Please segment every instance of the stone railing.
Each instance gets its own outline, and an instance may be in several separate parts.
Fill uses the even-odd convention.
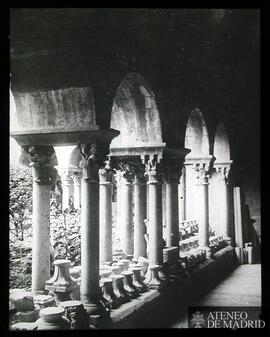
[[[206,259],[206,252],[204,249],[200,249],[199,246],[198,228],[198,224],[196,220],[188,220],[181,222],[179,228],[180,240],[179,244],[180,248],[179,254],[180,258],[180,264],[184,270],[188,270],[194,267]]]
[[[222,235],[211,235],[209,239],[209,247],[213,253],[214,253],[225,247],[227,244]]]

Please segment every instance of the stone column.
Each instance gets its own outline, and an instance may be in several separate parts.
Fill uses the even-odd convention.
[[[172,246],[177,247],[179,246],[179,224],[178,201],[178,184],[181,171],[180,165],[176,165],[172,160],[166,159],[168,160],[163,161],[163,166],[165,166],[164,171],[164,178],[166,186],[166,245],[171,248]]]
[[[112,189],[113,185],[112,180],[113,173],[111,169],[108,161],[107,160],[105,167],[99,170],[100,184],[100,201],[99,205],[100,221],[100,262],[110,262],[113,260],[112,251]]]
[[[81,205],[81,174],[79,173],[75,173],[73,177],[74,185],[74,208],[76,209],[80,209]]]
[[[185,203],[185,167],[183,167],[182,170],[182,175],[180,178],[179,184],[178,187],[178,205],[179,219],[179,223],[180,223],[186,220]]]
[[[81,144],[80,147],[81,158],[80,165],[82,169],[81,194],[81,300],[87,312],[92,315],[99,315],[103,309],[100,301],[101,297],[101,290],[99,284],[99,180],[98,173],[99,167],[97,163],[97,144]]]
[[[33,244],[32,251],[32,293],[37,294],[42,293],[45,289],[45,283],[50,277],[50,191],[53,178],[56,174],[53,166],[58,164],[53,147],[49,146],[25,146],[23,148],[29,159],[33,174],[33,213],[32,217],[33,229],[33,238],[32,240]]]
[[[219,187],[219,228],[220,235],[222,235],[225,240],[230,240],[229,225],[229,200],[228,181],[228,177],[230,168],[227,166],[217,166],[216,169],[219,174],[219,179],[218,183]]]
[[[59,168],[58,170],[61,177],[62,185],[62,210],[64,210],[67,208],[69,208],[70,195],[70,191],[72,180],[70,172],[68,168]]]
[[[142,169],[139,166],[135,173],[134,188],[134,259],[137,260],[141,256],[146,257],[146,243],[144,235],[146,234],[146,230],[144,221],[147,217],[146,212],[146,183],[144,175],[144,169]]]
[[[243,233],[242,218],[241,199],[240,187],[234,187],[233,189],[234,211],[234,216],[235,236],[235,243],[236,247],[243,248],[244,246]]]
[[[160,164],[154,159],[149,159],[146,164],[146,176],[148,177],[149,201],[149,261],[149,265],[157,265],[161,266],[163,263],[163,255],[162,232],[162,192],[161,185],[162,187],[161,179]]]
[[[203,163],[193,164],[197,173],[197,177],[198,181],[197,186],[198,199],[197,212],[197,218],[199,226],[199,246],[202,248],[207,248],[209,245],[209,199],[208,192],[209,164]]]
[[[126,160],[121,160],[119,163],[121,178],[121,206],[120,229],[121,232],[120,237],[121,247],[125,255],[133,255],[133,230],[132,225],[133,225],[132,202],[132,191],[134,174],[131,167]]]

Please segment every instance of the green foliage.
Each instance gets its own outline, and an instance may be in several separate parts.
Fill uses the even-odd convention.
[[[31,215],[32,205],[32,178],[31,169],[21,169],[14,167],[10,167],[10,178],[9,185],[10,189],[9,202],[10,228],[11,233],[20,240],[24,240],[24,234],[25,230],[31,226],[31,222],[28,221]]]
[[[71,261],[71,266],[80,265],[81,257],[81,249],[80,216],[80,212],[71,208],[64,211],[60,212],[56,207],[52,206],[51,213],[51,240],[52,258],[53,260],[65,258]]]

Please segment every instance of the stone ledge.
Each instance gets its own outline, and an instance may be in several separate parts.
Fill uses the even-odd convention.
[[[127,303],[123,304],[120,308],[111,310],[110,315],[110,320],[103,328],[108,329],[131,328],[141,328],[140,321],[145,321],[145,317],[153,316],[157,311],[157,307],[169,307],[175,303],[180,297],[182,305],[183,303],[189,304],[205,290],[207,290],[209,285],[209,272],[210,270],[214,280],[216,276],[220,277],[223,273],[220,273],[220,269],[224,270],[224,276],[227,270],[231,270],[235,267],[237,262],[235,258],[234,248],[228,246],[222,249],[215,254],[215,259],[208,259],[193,269],[185,278],[177,277],[170,279],[170,284],[160,291],[156,290],[150,290],[142,294],[137,298]],[[177,303],[180,312],[182,306]]]

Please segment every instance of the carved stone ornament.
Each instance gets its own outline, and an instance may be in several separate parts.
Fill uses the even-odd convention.
[[[106,160],[105,162],[105,166],[103,168],[99,169],[99,175],[100,183],[108,182],[112,182],[113,179],[114,171],[111,166],[110,160]]]
[[[49,184],[53,183],[57,175],[57,171],[54,167],[54,165],[57,165],[57,161],[54,149],[52,146],[23,146],[22,149],[24,153],[27,157],[29,161],[29,166],[33,168],[33,180],[38,183],[43,184]]]
[[[206,163],[204,162],[202,163],[195,163],[193,167],[197,174],[196,178],[197,178],[199,184],[207,184],[208,182],[208,178],[210,177],[209,173],[210,167],[210,163]]]
[[[156,158],[151,158],[145,162],[145,175],[148,179],[148,183],[156,183],[161,182],[162,177],[161,166],[159,162],[158,162]]]
[[[221,181],[225,181],[223,182],[228,183],[229,178],[230,168],[229,166],[217,166],[216,169],[216,171],[219,175],[219,180]]]
[[[87,180],[94,181],[98,181],[98,171],[99,167],[97,157],[97,144],[92,143],[94,144],[79,144],[80,153],[81,155],[81,159],[79,165],[80,168],[82,168],[82,179]]]

